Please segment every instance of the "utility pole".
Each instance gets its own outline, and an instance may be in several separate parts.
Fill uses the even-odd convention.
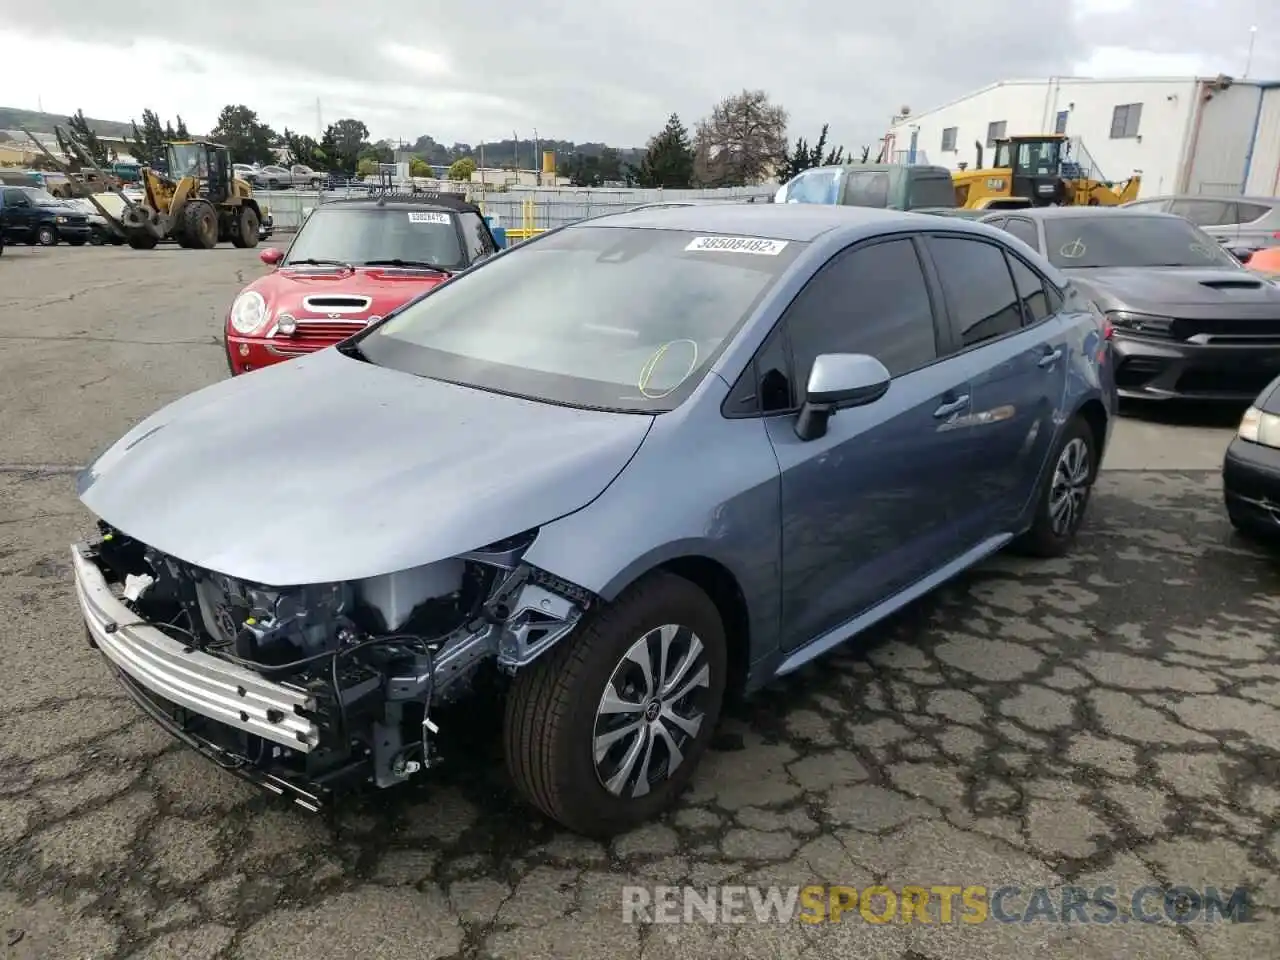
[[[535,127],[533,131],[534,139],[534,167],[536,172],[535,183],[540,186],[542,185],[542,161],[539,146],[539,136]]]
[[[1256,25],[1250,27],[1250,38],[1245,66],[1242,79],[1247,79],[1251,65],[1252,58],[1258,29]]]

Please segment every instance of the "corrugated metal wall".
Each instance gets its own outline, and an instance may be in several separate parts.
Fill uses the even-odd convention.
[[[1194,152],[1185,191],[1192,194],[1237,195],[1242,192],[1244,171],[1261,92],[1258,86],[1240,83],[1223,90],[1212,91],[1212,98],[1203,105],[1203,112],[1193,146]]]
[[[1264,90],[1262,104],[1245,193],[1256,196],[1271,196],[1280,195],[1280,87]]]

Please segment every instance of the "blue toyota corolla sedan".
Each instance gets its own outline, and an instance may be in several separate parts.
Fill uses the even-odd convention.
[[[821,655],[1008,544],[1045,557],[1068,550],[1082,521],[1116,411],[1107,321],[1066,277],[1013,236],[981,224],[917,214],[819,205],[701,205],[620,213],[553,231],[481,262],[336,347],[203,389],[156,412],[103,453],[80,478],[80,499],[98,519],[99,535],[72,548],[76,590],[91,641],[150,717],[223,767],[315,810],[352,785],[391,786],[424,774],[448,739],[444,708],[496,688],[505,703],[505,754],[514,785],[531,804],[574,831],[605,837],[650,818],[676,798],[703,755],[728,691],[751,691]]]

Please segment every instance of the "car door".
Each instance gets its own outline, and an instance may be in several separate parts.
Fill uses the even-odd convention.
[[[1014,251],[986,237],[934,234],[926,246],[940,281],[956,367],[972,382],[972,406],[969,414],[975,466],[957,496],[962,540],[966,549],[1010,530],[1035,488],[1041,467],[1054,440],[1067,383],[1069,325],[1050,311],[1046,280]]]
[[[970,388],[966,378],[939,351],[941,328],[917,242],[907,235],[853,245],[832,258],[809,282],[788,309],[765,351],[777,358],[760,372],[759,395],[775,412],[764,421],[781,469],[783,647],[791,650],[844,623],[948,561],[956,554],[950,505],[956,470],[967,451],[962,432]],[[806,441],[796,436],[796,410],[801,404],[814,358],[826,353],[864,353],[877,357],[894,376],[887,394],[866,406],[842,410],[830,419],[826,435]]]
[[[27,240],[35,228],[35,208],[30,198],[21,188],[4,188],[4,229],[13,240]]]

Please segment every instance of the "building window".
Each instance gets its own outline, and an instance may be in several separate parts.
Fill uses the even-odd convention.
[[[942,129],[941,150],[945,152],[951,151],[952,152],[956,150],[956,145],[958,129],[956,126]]]
[[[1055,133],[1060,135],[1065,134],[1066,130],[1069,113],[1068,111],[1061,111],[1056,114],[1055,129]]]
[[[1119,139],[1136,138],[1139,134],[1139,129],[1143,105],[1139,103],[1118,105],[1114,108],[1110,135],[1110,139]]]
[[[988,123],[987,139],[986,147],[995,147],[997,139],[1002,139],[1006,137],[1007,120]]]

